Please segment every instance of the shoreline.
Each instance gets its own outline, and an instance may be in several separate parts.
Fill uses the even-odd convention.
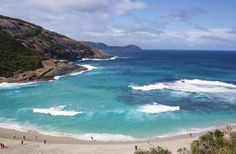
[[[132,140],[101,140],[94,138],[94,140],[90,140],[82,139],[77,137],[76,138],[77,134],[62,133],[56,132],[44,132],[40,130],[34,129],[29,129],[19,126],[24,129],[20,130],[20,129],[9,128],[12,126],[6,127],[0,125],[0,138],[14,139],[13,138],[14,134],[18,140],[22,140],[21,136],[29,136],[28,141],[35,141],[35,136],[42,140],[47,139],[49,139],[50,143],[71,143],[75,144],[79,143],[83,143],[85,144],[93,142],[100,143],[113,143],[111,144],[120,143],[126,144],[133,143],[140,143],[150,141],[159,142],[164,140],[168,141],[189,138],[189,134],[191,133],[193,138],[194,137],[198,137],[208,131],[216,130],[214,129],[225,130],[225,126],[229,126],[234,130],[236,130],[236,124],[225,125],[221,125],[217,127],[207,128],[203,129],[200,131],[189,131],[181,132],[167,133],[167,135],[152,136],[150,137],[139,139],[135,138]]]
[[[22,153],[26,154],[37,153],[52,154],[56,153],[65,154],[91,154],[100,153],[105,154],[103,153],[110,154],[116,153],[129,154],[133,154],[135,151],[135,146],[137,145],[139,149],[144,149],[142,150],[148,149],[151,147],[161,146],[168,149],[175,154],[178,148],[186,147],[189,149],[191,142],[197,138],[201,134],[195,134],[191,137],[184,135],[166,138],[161,138],[153,140],[128,141],[85,141],[77,139],[70,137],[54,136],[41,134],[39,132],[33,131],[22,132],[11,129],[1,128],[0,126],[0,141],[8,148],[0,149],[0,153],[2,152],[14,154],[15,153]],[[25,136],[24,144],[22,146],[21,141],[23,140],[23,136]],[[46,144],[43,144],[44,140],[46,140]],[[16,135],[16,138],[14,139],[13,135]],[[35,139],[37,135],[37,140]]]
[[[2,128],[0,125],[0,142],[4,143],[8,147],[4,149],[0,149],[0,153],[12,153],[10,154],[21,153],[27,154],[36,153],[52,154],[56,153],[65,154],[71,153],[69,154],[93,154],[98,153],[111,154],[116,153],[129,154],[133,154],[137,145],[138,149],[147,150],[151,148],[151,147],[155,147],[160,146],[164,148],[168,148],[173,154],[176,154],[178,149],[185,147],[188,149],[190,149],[191,142],[197,139],[201,135],[206,132],[192,133],[192,137],[188,134],[177,135],[168,137],[147,139],[143,140],[131,141],[87,141],[76,139],[71,137],[59,136],[47,135],[40,133],[36,131],[31,131],[23,132],[12,129]],[[24,142],[23,146],[21,143],[22,139]],[[44,140],[46,140],[46,144],[43,144]],[[23,136],[25,136],[25,140],[23,140]],[[235,131],[235,126],[233,127]],[[35,139],[37,135],[37,140]]]

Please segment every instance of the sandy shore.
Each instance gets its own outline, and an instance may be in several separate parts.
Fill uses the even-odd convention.
[[[31,131],[23,132],[4,128],[0,128],[0,142],[4,143],[7,147],[3,149],[0,149],[0,154],[58,154],[117,154],[133,154],[135,150],[135,145],[137,145],[139,149],[148,149],[151,147],[161,146],[162,147],[167,148],[175,154],[178,149],[185,147],[190,150],[190,143],[205,132],[199,133],[193,133],[191,137],[187,134],[173,136],[169,137],[161,138],[154,138],[149,140],[135,141],[91,141],[86,141],[80,140],[70,137],[53,136],[41,134],[35,131]],[[25,136],[24,144],[22,146],[21,141],[23,140],[23,136]],[[44,140],[46,140],[46,144],[43,143]]]
[[[176,153],[177,149],[181,147],[185,147],[189,148],[191,142],[195,139],[200,135],[199,133],[195,134],[191,137],[189,137],[189,134],[175,136],[163,138],[157,138],[149,140],[137,141],[127,141],[119,142],[103,141],[105,142],[99,141],[84,141],[76,139],[69,137],[64,137],[45,135],[39,133],[34,131],[23,132],[10,129],[0,128],[0,142],[4,143],[8,147],[4,149],[0,149],[0,153],[7,154],[58,154],[56,153],[63,154],[133,154],[135,150],[135,144],[141,149],[148,149],[154,146],[158,146],[166,147],[174,153]],[[22,145],[20,140],[23,140],[23,136],[25,136],[24,144]],[[43,142],[45,139],[47,142],[45,145]],[[37,135],[37,140],[35,139]],[[15,134],[15,140],[14,136]]]

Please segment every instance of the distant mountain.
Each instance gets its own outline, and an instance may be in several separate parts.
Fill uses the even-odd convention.
[[[108,59],[110,56],[104,53],[90,47],[78,41],[69,38],[63,35],[45,29],[41,27],[31,23],[18,19],[4,16],[0,16],[0,82],[25,82],[35,80],[47,80],[52,78],[57,75],[67,74],[71,72],[85,70],[86,68],[74,65],[69,61],[75,61],[84,58]]]
[[[98,43],[87,41],[82,41],[82,43],[93,48],[100,50],[107,51],[142,51],[143,49],[135,45],[119,46],[110,46],[103,43]]]

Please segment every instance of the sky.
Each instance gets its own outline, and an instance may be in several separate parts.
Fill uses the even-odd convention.
[[[102,42],[111,45],[123,45],[134,44],[146,49],[190,49],[199,50],[203,49],[210,50],[236,50],[236,0],[147,0],[0,0],[0,14],[17,18],[32,22],[50,30],[63,34],[80,41],[85,41]]]

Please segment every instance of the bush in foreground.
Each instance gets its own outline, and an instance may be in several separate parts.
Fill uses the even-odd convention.
[[[164,148],[158,146],[157,148],[152,148],[149,150],[145,151],[141,150],[137,150],[134,154],[171,154],[171,153],[168,149],[164,149]]]
[[[192,142],[191,147],[192,153],[195,154],[236,154],[236,133],[231,131],[232,130],[228,127],[225,132],[223,132],[217,129],[213,131],[210,131],[203,135],[199,137],[199,139]]]

